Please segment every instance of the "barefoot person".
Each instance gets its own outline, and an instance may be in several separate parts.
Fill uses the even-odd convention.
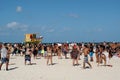
[[[78,56],[79,52],[76,46],[74,46],[72,52],[71,51],[71,56],[73,60],[73,66],[78,65],[79,65],[78,60]],[[75,63],[76,61],[76,65]]]
[[[49,45],[47,48],[47,66],[49,63],[49,59],[52,66],[53,63],[52,62],[52,50]]]
[[[104,66],[108,66],[111,67],[113,66],[109,64],[109,54],[106,49],[104,45],[101,46],[102,53],[100,55],[101,60],[104,61]]]
[[[90,67],[91,69],[92,67],[88,60],[89,48],[88,49],[87,45],[84,45],[84,51],[83,49],[84,57],[83,67],[85,70],[86,66],[85,68],[85,63],[87,63]]]
[[[93,54],[94,54],[93,50],[93,46],[94,45],[90,44],[90,51],[89,55],[90,57],[90,61],[93,62]]]
[[[8,56],[8,52],[4,44],[2,44],[2,47],[0,53],[1,51],[1,58],[0,71],[2,66],[4,63],[6,63],[6,70],[8,70],[9,59]]]
[[[103,63],[104,60],[104,65],[106,65],[106,57],[103,53],[104,50],[104,46],[103,45],[99,45],[99,49],[98,58],[98,66]]]
[[[33,54],[35,60],[37,57],[38,52],[38,48],[36,46],[33,51]]]
[[[28,47],[27,50],[25,54],[25,64],[26,66],[26,62],[29,61],[30,66],[31,64],[31,55],[32,53],[30,49]]]
[[[100,62],[99,61],[99,48],[97,44],[96,47],[95,46],[94,51],[96,59],[96,63]]]
[[[57,51],[58,57],[58,59],[62,59],[62,51],[61,46],[59,46]]]
[[[67,59],[68,59],[67,55],[68,51],[68,48],[66,43],[64,46],[63,44],[63,52],[66,60]]]

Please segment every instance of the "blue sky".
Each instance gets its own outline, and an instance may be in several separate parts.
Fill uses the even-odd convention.
[[[38,33],[44,37],[43,42],[64,42],[69,41],[69,42],[73,41],[78,42],[89,42],[94,41],[98,42],[103,41],[120,41],[119,33],[120,27],[120,0],[0,0],[0,42],[23,42],[26,33]]]

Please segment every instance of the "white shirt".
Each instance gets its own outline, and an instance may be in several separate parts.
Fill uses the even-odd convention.
[[[7,49],[6,48],[2,48],[1,51],[1,58],[6,58],[7,56]]]

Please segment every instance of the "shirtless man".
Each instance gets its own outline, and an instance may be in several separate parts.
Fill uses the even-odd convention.
[[[86,66],[85,68],[85,63],[87,63],[90,67],[91,69],[92,67],[88,60],[89,49],[86,44],[85,46],[84,44],[83,54],[84,52],[84,58],[83,67],[85,70]]]

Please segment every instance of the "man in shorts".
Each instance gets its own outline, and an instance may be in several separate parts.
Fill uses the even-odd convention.
[[[86,66],[85,68],[85,63],[87,63],[90,67],[91,69],[92,67],[88,60],[89,49],[87,45],[84,45],[83,54],[84,52],[84,58],[83,67],[85,70]]]
[[[8,55],[8,51],[3,43],[2,46],[0,53],[1,54],[1,58],[0,69],[0,71],[2,66],[5,62],[6,64],[6,70],[8,71],[9,58],[7,57]]]
[[[27,50],[25,54],[25,64],[26,66],[26,62],[29,61],[29,65],[31,65],[31,53],[32,55],[31,49],[27,48]]]

